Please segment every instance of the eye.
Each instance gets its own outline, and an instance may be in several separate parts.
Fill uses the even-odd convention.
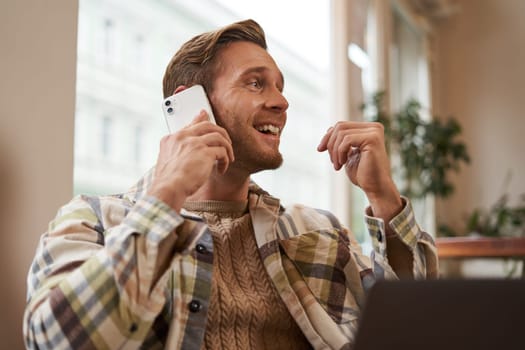
[[[256,89],[260,89],[262,88],[262,84],[260,80],[256,79],[255,80],[251,80],[249,83],[249,86],[254,88]]]

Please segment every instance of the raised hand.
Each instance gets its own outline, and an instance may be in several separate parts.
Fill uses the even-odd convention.
[[[147,194],[155,196],[169,205],[178,212],[186,198],[196,192],[208,179],[214,170],[223,175],[228,168],[230,163],[234,161],[234,156],[230,138],[225,129],[209,122],[205,111],[201,111],[191,124],[175,133],[163,137],[160,143],[160,149],[156,165],[153,183]]]
[[[397,189],[391,177],[389,161],[385,146],[384,131],[382,124],[371,122],[352,122],[346,121],[336,123],[323,137],[318,147],[318,152],[328,151],[330,158],[335,170],[340,170],[344,165],[346,173],[351,182],[362,189],[369,199],[374,215],[390,220],[403,206]]]

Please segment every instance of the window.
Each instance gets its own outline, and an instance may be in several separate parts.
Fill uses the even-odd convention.
[[[137,67],[140,67],[141,65],[146,63],[145,60],[145,41],[144,37],[140,34],[137,34],[134,39],[134,62]]]
[[[101,120],[101,134],[100,138],[101,142],[101,155],[105,158],[109,158],[112,152],[113,132],[113,122],[112,118],[108,116],[104,116]]]
[[[143,133],[143,128],[141,125],[137,125],[134,129],[134,136],[133,141],[134,145],[133,150],[133,158],[134,162],[139,164],[141,163],[142,155],[142,145],[144,136]]]
[[[103,22],[103,52],[107,60],[107,61],[111,61],[114,57],[113,58],[115,47],[115,32],[114,23],[112,19],[106,18]]]
[[[379,90],[378,73],[378,36],[377,9],[374,5],[373,1],[361,1],[353,4],[351,9],[356,15],[363,18],[359,21],[354,21],[361,24],[362,28],[354,29],[353,41],[349,43],[347,50],[348,59],[354,66],[358,68],[359,76],[352,77],[360,82],[356,85],[361,87],[362,103]],[[366,229],[363,217],[364,208],[368,205],[368,201],[364,193],[359,189],[352,187],[351,192],[352,204],[350,207],[350,227],[363,247],[363,252],[368,253],[372,248],[371,241]],[[364,116],[358,115],[351,118],[354,120],[360,120]]]
[[[428,39],[427,26],[411,9],[409,5],[402,1],[385,2],[378,0],[370,0],[365,35],[367,55],[369,64],[363,72],[363,91],[368,98],[374,93],[381,90],[388,90],[389,101],[384,101],[387,109],[391,112],[397,112],[411,98],[417,99],[422,105],[422,116],[430,118],[431,101],[430,96],[430,80],[428,64]],[[411,201],[415,208],[415,213],[419,224],[430,232],[435,232],[433,197],[420,201]],[[397,161],[396,155],[394,154],[390,156],[394,164],[394,180],[400,184],[399,176],[395,172]]]
[[[391,78],[390,82],[391,100],[391,107],[397,112],[409,99],[414,98],[419,101],[422,107],[420,111],[422,118],[430,119],[431,100],[430,95],[430,79],[429,74],[426,31],[412,21],[410,9],[400,7],[396,7],[393,12],[393,30],[391,56]],[[435,225],[435,218],[434,199],[431,195],[426,198],[412,201],[418,223],[429,232],[436,232]]]
[[[426,47],[426,33],[415,25],[411,23],[402,9],[396,9],[393,15],[393,33],[391,55],[391,70],[392,74],[390,90],[393,110],[397,110],[411,98],[416,98],[427,112],[426,117],[431,118],[428,114],[430,106],[429,80]]]

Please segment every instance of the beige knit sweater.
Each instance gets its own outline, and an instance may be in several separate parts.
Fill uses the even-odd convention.
[[[212,231],[214,247],[213,280],[203,349],[248,349],[252,350],[263,349],[310,349],[310,346],[277,293],[265,270],[258,251],[251,221],[247,208],[247,202],[231,202],[204,201],[184,203],[185,209],[198,214],[204,218]]]

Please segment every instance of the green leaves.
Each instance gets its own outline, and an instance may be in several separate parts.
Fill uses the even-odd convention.
[[[362,104],[362,110],[368,113],[370,120],[382,123],[385,128],[386,147],[389,153],[399,157],[399,169],[394,169],[394,173],[399,174],[402,185],[401,192],[405,195],[412,198],[422,198],[429,194],[433,194],[437,196],[446,197],[453,193],[454,187],[447,177],[449,170],[459,171],[461,162],[470,163],[466,145],[457,139],[462,130],[460,125],[453,117],[445,121],[435,118],[429,121],[424,120],[421,116],[421,105],[417,100],[411,99],[403,106],[399,112],[390,115],[385,111],[383,101],[386,93],[382,91],[375,94],[368,103]]]
[[[509,204],[509,198],[507,193],[498,199],[488,210],[476,209],[471,213],[467,221],[466,232],[475,232],[483,236],[495,237],[502,236],[525,236],[525,195],[521,195],[520,202],[513,206]]]

